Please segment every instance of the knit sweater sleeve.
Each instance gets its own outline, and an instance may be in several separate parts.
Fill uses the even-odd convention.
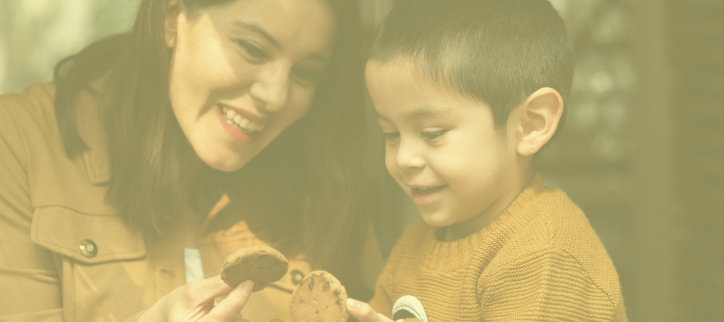
[[[391,318],[392,310],[394,303],[389,289],[391,286],[389,282],[393,271],[393,266],[396,266],[396,261],[391,257],[385,266],[376,284],[374,295],[369,304],[376,312]]]
[[[576,258],[564,250],[549,246],[529,253],[506,264],[496,271],[481,275],[478,289],[484,321],[558,321],[565,320],[588,321],[625,321],[626,319],[622,300],[615,294],[609,294],[595,282]]]
[[[387,288],[388,283],[384,283],[388,276],[387,272],[388,270],[386,266],[375,287],[375,294],[370,301],[370,305],[376,312],[381,314],[387,317],[391,317],[392,313],[392,306],[393,304],[391,295]]]
[[[393,305],[400,295],[394,293],[399,273],[405,274],[409,265],[415,265],[414,262],[405,264],[402,259],[406,257],[405,254],[411,254],[410,247],[420,242],[420,238],[425,235],[425,222],[418,216],[408,227],[393,248],[384,268],[377,281],[375,289],[375,293],[369,304],[378,313],[391,318]]]

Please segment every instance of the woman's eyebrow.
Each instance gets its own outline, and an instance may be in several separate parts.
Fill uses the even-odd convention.
[[[318,54],[312,54],[307,57],[309,59],[318,61],[322,63],[327,63],[330,59],[330,58],[324,55]]]
[[[276,48],[281,49],[282,45],[263,28],[257,24],[240,21],[236,21],[233,25],[253,31],[265,38]]]
[[[389,120],[383,116],[378,112],[376,108],[373,107],[373,113],[376,118],[379,119],[389,122]]]
[[[270,33],[260,26],[256,24],[240,21],[238,21],[233,23],[234,26],[241,28],[247,29],[256,33],[260,35],[269,41],[272,45],[278,49],[283,49],[281,43],[274,38]],[[331,59],[328,56],[319,54],[311,54],[306,58],[326,63]]]

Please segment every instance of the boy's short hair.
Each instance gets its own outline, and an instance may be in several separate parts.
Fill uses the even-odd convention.
[[[414,73],[422,79],[456,92],[464,96],[487,103],[492,109],[496,127],[504,127],[511,111],[537,90],[544,87],[551,87],[558,91],[565,101],[570,91],[574,66],[574,52],[563,21],[551,4],[546,0],[401,0],[382,23],[370,47],[369,60],[377,63],[400,62],[409,62]]]

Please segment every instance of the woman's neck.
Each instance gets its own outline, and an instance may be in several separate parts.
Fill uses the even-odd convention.
[[[197,248],[196,239],[199,233],[199,228],[207,217],[209,210],[214,205],[218,198],[220,193],[221,183],[212,169],[209,169],[199,160],[192,168],[183,184],[177,210],[180,218],[181,227],[184,237],[184,247],[188,247]]]

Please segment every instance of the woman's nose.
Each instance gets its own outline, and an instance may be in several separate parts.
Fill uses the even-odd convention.
[[[264,109],[270,112],[277,112],[283,109],[286,105],[290,90],[289,77],[289,68],[286,68],[280,64],[268,64],[259,70],[255,83],[250,87],[250,95],[263,104]]]

